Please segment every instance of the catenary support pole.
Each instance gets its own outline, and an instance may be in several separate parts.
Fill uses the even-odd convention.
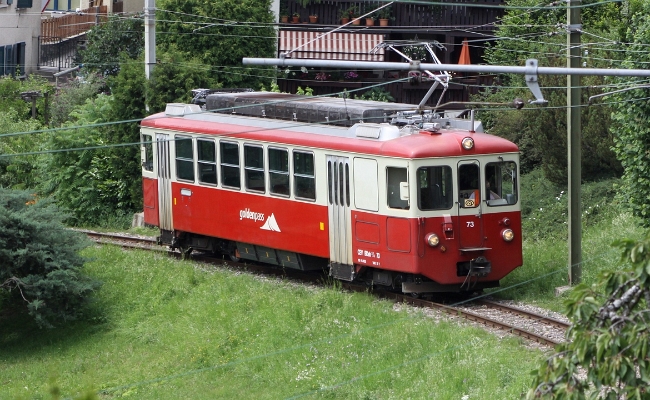
[[[156,43],[155,20],[155,0],[145,0],[144,14],[145,16],[145,72],[146,78],[148,81],[156,63],[156,54],[155,49]]]
[[[568,172],[568,201],[569,205],[568,216],[569,243],[568,262],[568,281],[570,286],[580,283],[582,271],[582,263],[581,240],[582,236],[581,221],[581,100],[580,75],[567,75],[567,129],[568,147],[567,145],[569,167]],[[580,68],[581,39],[580,35],[581,25],[581,19],[580,10],[581,0],[567,0],[567,23],[569,31],[567,38],[567,68],[576,69]]]

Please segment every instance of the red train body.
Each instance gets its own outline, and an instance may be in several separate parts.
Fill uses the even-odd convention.
[[[350,281],[360,280],[413,293],[444,291],[470,291],[498,285],[498,281],[522,264],[521,224],[518,179],[518,148],[507,140],[479,132],[474,121],[398,111],[413,106],[337,99],[319,99],[264,93],[238,93],[209,95],[208,108],[219,108],[220,112],[206,112],[194,105],[169,105],[166,112],[147,117],[142,123],[142,163],[145,222],[161,228],[161,242],[184,250],[201,249],[298,269],[329,268],[331,277]],[[268,114],[282,115],[286,120],[272,119]],[[335,126],[338,120],[349,126]],[[329,122],[315,125],[316,120]]]

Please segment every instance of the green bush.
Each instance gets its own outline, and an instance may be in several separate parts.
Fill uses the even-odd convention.
[[[27,191],[14,191],[0,188],[0,236],[0,292],[1,306],[5,308],[10,307],[26,312],[33,317],[41,327],[50,327],[76,318],[82,310],[82,306],[88,301],[92,292],[99,288],[100,283],[82,274],[83,258],[77,253],[89,244],[82,235],[65,228],[61,221],[62,216],[57,208],[48,200],[39,198]]]
[[[526,240],[554,239],[566,240],[568,232],[567,224],[568,218],[568,193],[566,185],[558,185],[545,178],[543,172],[538,169],[521,177],[522,219],[523,232]],[[590,226],[619,214],[623,211],[624,205],[617,198],[616,193],[621,181],[613,178],[594,182],[584,183],[581,188],[582,218],[583,226]]]

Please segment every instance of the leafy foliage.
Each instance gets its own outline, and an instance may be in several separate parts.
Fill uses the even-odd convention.
[[[615,96],[614,100],[615,104],[613,113],[615,137],[615,151],[624,168],[623,180],[624,184],[621,189],[621,195],[629,204],[634,215],[641,218],[641,223],[646,227],[650,226],[650,204],[648,200],[650,196],[650,166],[648,156],[650,149],[650,105],[646,99],[650,96],[650,89],[638,89],[621,93]],[[650,58],[647,47],[650,42],[650,4],[646,2],[630,2],[630,8],[635,10],[630,16],[626,38],[632,42],[626,50],[625,67],[645,69]],[[632,88],[635,83],[629,84]]]
[[[120,163],[125,164],[124,160],[110,148],[102,148],[56,152],[49,155],[43,165],[43,181],[41,188],[44,195],[53,195],[59,205],[70,212],[68,222],[77,225],[91,225],[98,226],[115,215],[129,212],[134,208],[130,196],[128,181],[123,179],[118,174],[123,170],[114,167]],[[103,146],[109,143],[109,128],[94,128],[78,128],[52,134],[47,147],[54,150],[80,149]],[[89,125],[106,121],[112,109],[111,96],[101,95],[92,100],[88,100],[82,107],[71,113],[72,120],[67,125]]]
[[[105,23],[93,26],[87,35],[88,43],[85,49],[80,50],[78,63],[83,64],[83,69],[92,72],[98,72],[105,76],[116,76],[120,69],[120,53],[126,53],[129,58],[137,58],[144,49],[144,22],[142,16],[138,15],[127,17],[115,15],[111,15]]]
[[[495,111],[481,112],[480,117],[489,132],[512,140],[518,144],[522,153],[522,171],[527,172],[540,166],[548,178],[559,185],[567,181],[566,96],[566,76],[540,76],[539,82],[544,98],[549,101],[547,107],[531,107],[518,111]],[[509,0],[508,5],[531,7],[529,12],[522,12],[520,8],[508,11],[497,29],[497,36],[503,38],[487,49],[486,58],[491,64],[514,65],[523,65],[527,58],[537,58],[542,66],[564,67],[566,63],[565,49],[566,41],[565,30],[557,28],[566,23],[566,11],[561,9],[538,9],[539,2],[532,0]],[[590,155],[582,159],[583,178],[596,179],[603,176],[617,176],[623,171],[612,150],[613,138],[610,128],[609,106],[600,105],[592,108],[583,108],[581,112],[582,132],[582,149]],[[615,40],[617,36],[614,22],[620,13],[619,4],[608,3],[592,7],[583,15],[583,29],[592,33]],[[522,75],[501,75],[495,86],[478,97],[483,101],[508,103],[517,97],[527,99],[532,98]],[[610,67],[610,61],[621,57],[617,51],[595,46],[587,49],[589,54],[584,59],[589,67]],[[590,88],[582,90],[582,104],[587,104],[589,96],[601,92],[591,87],[606,84],[606,79],[602,77],[582,77],[581,85]],[[596,2],[589,0],[583,4]]]
[[[0,137],[0,187],[5,187],[17,189],[24,189],[36,187],[39,176],[36,172],[37,155],[12,157],[11,154],[16,154],[27,153],[41,150],[43,140],[43,135],[31,135],[25,134],[16,136]],[[11,108],[0,114],[0,135],[10,133],[27,132],[40,129],[41,125],[38,120],[31,119],[21,119],[15,109]]]
[[[47,113],[46,98],[50,96],[54,91],[54,87],[48,83],[45,78],[34,75],[30,75],[27,79],[23,80],[16,79],[6,76],[0,78],[0,101],[3,107],[1,111],[15,110],[19,119],[24,120],[31,118],[31,101],[27,102],[21,97],[21,93],[31,91],[40,91],[43,96],[37,98],[36,102],[37,118],[41,124],[45,123]]]
[[[590,287],[584,284],[576,287],[567,302],[568,312],[572,325],[568,333],[568,341],[558,347],[557,353],[544,362],[536,374],[533,387],[528,393],[528,399],[543,397],[550,398],[583,399],[584,397],[614,399],[622,398],[635,399],[648,398],[650,383],[650,361],[649,357],[650,327],[650,233],[644,239],[637,242],[630,240],[617,241],[616,245],[623,249],[622,260],[630,263],[633,268],[605,274],[600,281]]]
[[[209,70],[209,66],[203,64],[196,58],[186,59],[184,54],[172,47],[166,52],[159,54],[159,60],[153,71],[151,78],[147,85],[147,97],[149,101],[150,112],[155,112],[164,111],[166,104],[177,102],[190,103],[192,95],[191,90],[199,88],[218,88],[220,86],[213,77]]]
[[[105,80],[100,75],[92,74],[83,76],[83,80],[74,80],[67,82],[61,86],[54,96],[50,108],[50,119],[49,117],[50,126],[59,127],[65,122],[69,121],[71,112],[77,107],[82,106],[87,100],[96,96],[105,86]]]
[[[212,1],[190,0],[181,1],[171,0],[160,0],[156,7],[161,11],[157,11],[158,29],[166,34],[160,35],[157,41],[159,48],[165,51],[173,47],[185,53],[185,59],[198,58],[203,64],[211,66],[212,70],[207,74],[211,75],[225,87],[258,87],[262,83],[269,83],[268,77],[273,75],[275,70],[267,68],[240,68],[242,57],[272,57],[275,51],[275,33],[271,24],[275,20],[270,8],[270,0],[232,0]]]
[[[77,253],[88,244],[81,235],[66,229],[61,222],[61,215],[55,206],[48,200],[42,200],[26,191],[14,191],[0,188],[0,224],[3,228],[0,232],[0,291],[11,292],[11,296],[2,306],[7,307],[11,306],[22,309],[30,314],[40,326],[47,327],[73,319],[79,315],[82,306],[89,298],[93,291],[99,287],[99,283],[83,275],[81,269],[85,260]]]
[[[386,90],[379,87],[375,87],[371,89],[358,96],[355,95],[355,99],[357,98],[363,100],[368,100],[384,102],[393,102],[395,101],[391,94]]]

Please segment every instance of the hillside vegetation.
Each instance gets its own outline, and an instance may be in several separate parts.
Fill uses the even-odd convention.
[[[87,319],[53,331],[41,332],[27,319],[5,316],[0,324],[2,398],[48,398],[48,392],[57,392],[66,398],[85,393],[97,393],[100,398],[175,399],[257,398],[262,399],[295,398],[454,398],[491,399],[518,398],[530,383],[529,372],[542,357],[541,352],[524,348],[518,339],[501,339],[483,330],[429,317],[418,311],[398,310],[390,302],[377,300],[364,294],[344,293],[334,287],[324,289],[306,287],[227,270],[207,268],[189,261],[180,261],[147,252],[125,250],[111,246],[88,248],[83,254],[94,260],[87,265],[87,273],[105,282]]]

